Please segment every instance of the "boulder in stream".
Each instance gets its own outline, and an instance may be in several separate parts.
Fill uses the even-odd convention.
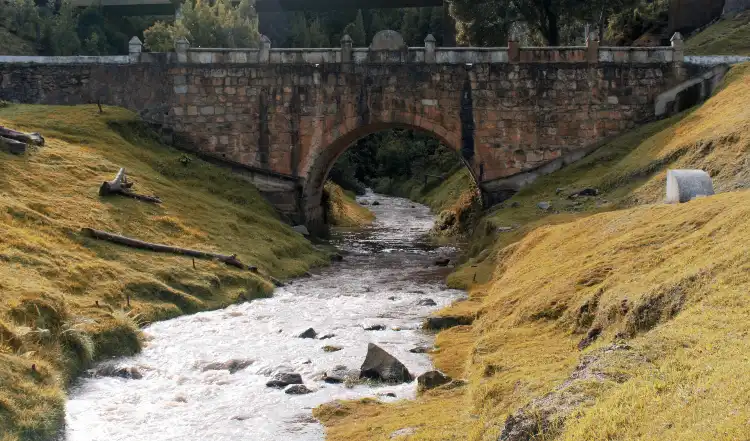
[[[418,377],[417,380],[419,389],[424,390],[432,389],[441,386],[450,382],[451,378],[439,371],[435,370],[426,372]]]
[[[295,384],[286,388],[285,391],[286,394],[295,395],[302,395],[311,393],[312,391],[303,384]]]
[[[471,325],[473,321],[472,317],[456,316],[434,316],[426,319],[423,325],[423,329],[434,330],[441,330],[464,325]]]
[[[203,372],[214,370],[228,370],[232,374],[244,369],[251,365],[253,362],[253,360],[243,359],[235,359],[222,362],[215,362],[209,363],[203,366],[202,369]]]
[[[365,326],[364,329],[366,331],[379,331],[387,329],[385,325],[378,324],[376,325]]]
[[[429,298],[423,298],[425,299],[420,299],[417,303],[418,306],[436,306],[437,304],[433,299]]]
[[[447,266],[450,262],[451,260],[448,258],[439,258],[434,261],[434,264],[437,266]]]
[[[106,363],[88,371],[88,374],[92,377],[117,377],[127,379],[141,380],[144,377],[138,368],[133,366],[118,366],[114,364]]]
[[[389,383],[401,383],[413,381],[413,378],[406,367],[398,360],[390,354],[375,344],[369,343],[366,357],[361,367],[360,378],[366,378],[383,381]]]
[[[308,328],[308,329],[298,335],[298,338],[308,338],[312,339],[316,338],[317,334],[317,332],[312,328]]]
[[[427,353],[431,350],[429,347],[423,346],[418,346],[409,350],[409,352],[414,353],[420,354],[423,353]]]
[[[343,365],[339,365],[329,372],[326,372],[323,376],[323,381],[330,384],[338,384],[343,383],[347,381],[354,381],[360,379],[360,371],[354,369],[350,369]]]
[[[266,387],[279,388],[283,388],[289,385],[298,384],[303,384],[303,382],[300,374],[294,373],[278,373],[274,378],[274,379],[266,383]]]

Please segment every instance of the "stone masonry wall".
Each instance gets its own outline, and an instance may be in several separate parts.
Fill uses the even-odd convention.
[[[151,63],[124,64],[6,64],[0,62],[0,99],[25,103],[68,105],[96,103],[121,106],[141,113],[151,120],[160,121],[164,119],[170,107],[171,97],[171,80],[164,65]]]
[[[653,98],[674,83],[671,65],[562,64],[520,64],[434,65],[424,64],[287,66],[283,65],[253,66],[175,67],[169,70],[176,98],[169,115],[175,131],[206,150],[233,161],[304,178],[310,199],[315,198],[329,169],[341,153],[358,138],[387,127],[411,127],[427,131],[461,152],[478,181],[489,181],[536,168],[569,152],[580,149],[628,129],[654,115]]]

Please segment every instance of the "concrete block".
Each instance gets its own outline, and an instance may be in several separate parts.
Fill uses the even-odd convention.
[[[667,174],[666,195],[665,203],[682,203],[687,202],[699,196],[709,196],[714,195],[714,190],[711,177],[704,170],[668,170]]]

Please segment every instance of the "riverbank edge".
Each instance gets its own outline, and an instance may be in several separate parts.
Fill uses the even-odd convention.
[[[522,395],[498,405],[496,396],[491,402],[484,402],[487,396],[482,384],[506,369],[500,364],[484,363],[484,374],[471,374],[480,341],[493,345],[485,334],[491,325],[487,313],[501,305],[496,294],[500,288],[496,285],[509,270],[508,259],[520,259],[542,238],[567,225],[577,225],[582,232],[586,231],[586,219],[597,219],[603,216],[628,218],[649,210],[648,205],[659,202],[663,193],[666,168],[702,168],[710,170],[718,191],[729,191],[749,187],[749,168],[735,162],[742,148],[747,155],[747,143],[742,131],[750,120],[743,105],[750,76],[748,65],[733,67],[719,93],[703,106],[666,120],[650,124],[625,135],[594,153],[592,157],[540,180],[492,211],[483,215],[472,238],[467,260],[447,279],[450,287],[468,289],[469,299],[457,302],[435,315],[475,323],[467,326],[457,326],[438,332],[436,347],[430,354],[435,365],[450,375],[469,379],[463,386],[426,392],[413,401],[384,405],[375,400],[340,401],[317,407],[313,413],[326,427],[328,441],[351,441],[385,439],[404,428],[421,440],[463,439],[480,440],[496,439],[508,426],[513,411],[528,403],[530,398]],[[565,378],[574,370],[579,357],[574,352],[561,367],[556,377]],[[716,201],[700,203],[728,209],[738,202],[731,195]],[[529,395],[540,397],[560,383],[554,380]],[[688,208],[675,206],[689,222],[698,222],[701,213],[696,212],[692,221]],[[560,345],[576,347],[575,332],[562,338]],[[547,318],[553,322],[559,317],[554,308],[542,305]],[[540,328],[536,331],[548,336],[555,330],[555,326]],[[588,188],[597,191],[579,197],[577,193]],[[540,425],[547,435],[555,437],[548,428]],[[591,286],[598,287],[605,280],[597,280]],[[499,411],[489,412],[489,407],[498,407]],[[505,357],[520,356],[506,352]],[[476,329],[480,319],[482,329]]]
[[[54,440],[64,429],[66,389],[94,363],[139,352],[143,342],[140,328],[151,323],[226,306],[272,295],[274,280],[303,276],[310,268],[328,265],[336,251],[321,245],[315,246],[280,221],[277,214],[255,189],[223,170],[159,143],[158,136],[138,123],[136,115],[119,108],[105,108],[104,114],[97,113],[96,106],[57,107],[11,105],[0,110],[0,124],[22,130],[42,132],[47,144],[20,157],[0,152],[0,222],[3,226],[0,255],[6,263],[0,270],[5,295],[0,301],[0,434],[1,441]],[[213,248],[217,251],[238,250],[239,260],[259,267],[257,272],[239,270],[214,261],[193,260],[192,267],[189,258],[139,251],[86,238],[78,232],[81,226],[93,225],[156,242]],[[94,193],[98,185],[123,165],[136,183],[136,190],[157,193],[165,202],[157,206],[123,198],[101,199]]]

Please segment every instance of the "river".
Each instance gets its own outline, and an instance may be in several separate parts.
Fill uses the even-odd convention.
[[[378,344],[404,363],[412,374],[419,375],[432,367],[428,356],[408,351],[418,345],[432,345],[432,337],[419,329],[423,317],[465,295],[460,291],[447,289],[443,282],[447,270],[433,265],[434,258],[451,254],[453,249],[432,247],[423,240],[435,220],[427,207],[402,199],[368,193],[362,198],[378,217],[370,228],[334,231],[332,242],[345,253],[345,261],[315,271],[312,277],[297,280],[275,291],[275,296],[154,324],[144,330],[148,342],[140,355],[116,360],[117,366],[134,367],[144,376],[140,380],[106,377],[81,379],[70,392],[66,417],[65,441],[240,441],[315,441],[324,439],[323,427],[311,417],[311,409],[330,400],[377,396],[385,401],[415,397],[416,382],[395,386],[326,384],[320,375],[338,365],[356,369],[363,363],[369,341]],[[276,372],[298,372],[312,393],[296,396],[264,385]],[[249,366],[230,374],[229,370],[205,370],[210,363],[247,359]],[[331,339],[303,339],[296,336],[311,326],[319,335],[336,334]],[[417,306],[418,300],[432,298],[437,306]],[[340,346],[339,352],[323,352],[324,345]],[[365,331],[370,325],[385,325],[385,330]],[[375,199],[381,204],[369,205]]]

